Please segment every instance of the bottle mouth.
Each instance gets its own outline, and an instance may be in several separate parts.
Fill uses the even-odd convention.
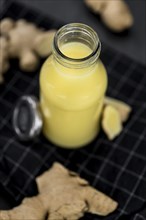
[[[68,24],[60,28],[57,32],[54,38],[53,48],[54,50],[53,51],[59,63],[60,62],[65,64],[63,65],[70,64],[76,64],[76,67],[79,68],[79,65],[89,63],[87,64],[92,63],[96,60],[97,60],[100,54],[101,48],[101,43],[96,32],[90,27],[87,25],[79,23],[70,23],[72,24]],[[73,58],[68,56],[61,51],[61,47],[66,44],[72,42],[78,42],[84,44],[90,48],[91,49],[91,53],[84,57],[78,58]]]

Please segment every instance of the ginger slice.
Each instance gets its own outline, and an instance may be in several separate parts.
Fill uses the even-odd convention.
[[[133,24],[133,17],[130,10],[128,6],[124,0],[85,0],[86,5],[91,9],[94,13],[99,14],[103,22],[107,27],[116,32],[120,32],[131,27]]]
[[[40,176],[36,178],[39,193],[36,197],[28,198],[24,199],[21,205],[11,210],[5,211],[0,211],[0,220],[14,220],[18,219],[25,220],[45,220],[48,214],[48,220],[77,220],[84,215],[85,212],[88,212],[105,216],[114,211],[117,207],[118,203],[107,196],[101,192],[91,187],[87,181],[81,178],[74,172],[68,170],[59,163],[54,163],[52,167],[47,171]]]
[[[120,115],[117,109],[110,105],[107,105],[104,109],[103,113],[102,126],[103,129],[107,136],[109,140],[113,140],[115,137],[119,135],[122,130],[123,126],[122,128],[122,122],[120,116]]]
[[[132,109],[131,106],[130,106],[122,101],[112,98],[108,97],[105,97],[104,101],[104,105],[110,105],[117,109],[120,115],[122,122],[128,121],[126,120],[128,119],[130,112],[131,114]]]

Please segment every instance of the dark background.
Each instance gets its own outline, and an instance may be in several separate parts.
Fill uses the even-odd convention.
[[[83,0],[16,0],[41,11],[42,12],[55,18],[58,20],[63,21],[67,23],[72,22],[81,22],[89,25],[96,30],[99,35],[100,39],[108,45],[127,55],[133,59],[141,63],[146,65],[146,8],[146,0],[126,0],[131,10],[134,17],[134,25],[128,33],[124,34],[114,34],[107,30],[105,26],[102,24],[97,16],[93,15],[85,5]]]
[[[114,34],[109,31],[100,21],[97,17],[90,12],[83,2],[83,0],[16,0],[17,2],[21,2],[33,8],[40,10],[40,12],[55,18],[58,20],[68,23],[71,22],[80,22],[85,23],[89,25],[95,29],[99,35],[100,39],[108,45],[139,62],[146,65],[146,39],[145,41],[146,35],[146,0],[127,0],[133,14],[135,21],[134,25],[131,30],[127,33],[123,34]],[[3,208],[10,207],[9,203],[8,203],[6,194],[2,191],[0,186],[0,205],[1,209]],[[5,0],[3,1],[9,1]]]

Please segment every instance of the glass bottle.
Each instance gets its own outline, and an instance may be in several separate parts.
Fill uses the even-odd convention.
[[[99,57],[101,49],[101,44],[95,31],[87,25],[78,23],[72,23],[64,26],[58,30],[55,36],[53,44],[52,55],[47,59],[42,67],[40,75],[40,104],[43,116],[44,123],[43,130],[44,135],[51,141],[60,147],[69,148],[76,148],[84,146],[93,140],[97,135],[99,131],[102,106],[105,93],[107,86],[107,75],[104,66],[100,60]]]

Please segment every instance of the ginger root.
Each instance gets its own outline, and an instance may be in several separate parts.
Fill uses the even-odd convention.
[[[8,49],[9,45],[8,41],[5,37],[1,36],[0,37],[0,83],[2,83],[4,81],[3,76],[3,75],[9,68],[9,56]]]
[[[50,213],[49,220],[58,219],[62,219],[60,220],[66,219],[70,220],[71,219],[78,219],[83,216],[84,212],[88,212],[105,216],[116,209],[117,203],[107,196],[91,187],[87,181],[81,178],[75,173],[68,170],[58,163],[54,163],[53,167],[48,171],[43,174],[37,178],[37,182],[39,193],[44,196],[41,197],[43,202],[46,206]],[[55,187],[55,183],[58,185]],[[54,218],[57,216],[59,218]],[[48,194],[49,200],[47,197]]]
[[[128,118],[130,113],[131,113],[132,109],[131,106],[130,106],[122,101],[109,97],[105,97],[104,101],[104,105],[110,105],[117,109],[120,115],[121,119],[122,122],[126,122]]]
[[[49,31],[48,31],[45,33],[41,34],[38,36],[37,37],[34,43],[34,47],[37,54],[38,54],[42,57],[46,57],[47,56],[51,53],[52,48],[51,47],[56,31],[57,30],[53,30],[53,29]]]
[[[97,190],[90,186],[88,182],[80,177],[75,173],[68,170],[58,163],[54,163],[51,169],[50,169],[36,179],[39,193],[38,196],[24,199],[21,205],[11,210],[7,211],[0,211],[0,219],[3,220],[7,219],[8,220],[20,219],[23,220],[29,220],[27,219],[33,220],[37,219],[41,220],[45,220],[48,214],[48,220],[65,220],[63,219],[70,220],[76,220],[83,216],[85,212],[88,212],[105,216],[112,212],[116,209],[118,204],[113,200],[109,197]]]
[[[110,105],[108,105],[104,108],[103,112],[102,127],[107,136],[109,140],[113,140],[115,137],[119,135],[122,130],[122,122],[120,116],[120,115],[117,109]]]
[[[50,36],[50,31],[46,32],[36,27],[35,25],[24,20],[20,20],[16,22],[15,26],[9,33],[9,38],[10,44],[9,53],[11,58],[19,58],[20,60],[20,68],[25,71],[32,71],[36,69],[39,63],[39,56],[46,56],[50,54],[51,52],[51,43],[53,43],[48,41],[48,40]],[[42,47],[42,44],[45,44],[46,48]],[[52,38],[52,32],[51,34],[51,40]],[[41,48],[40,50],[37,48]]]
[[[46,212],[46,211],[41,201],[37,195],[36,197],[26,198],[24,199],[20,205],[10,210],[6,211],[0,211],[0,220],[45,220]]]
[[[130,28],[133,24],[133,17],[130,11],[128,6],[125,2],[124,0],[85,0],[86,5],[95,13],[99,14],[102,20],[107,27],[116,32],[120,32],[125,30],[126,29]]]
[[[1,21],[1,31],[0,33],[8,38],[9,43],[9,47],[7,49],[10,58],[18,58],[20,67],[23,70],[29,72],[36,70],[39,64],[39,57],[45,57],[50,55],[51,51],[52,41],[56,31],[55,30],[45,31],[44,30],[39,28],[34,24],[26,21],[27,20],[21,19],[15,22],[10,18],[6,18]]]
[[[3,19],[0,23],[0,33],[3,35],[7,35],[10,30],[14,27],[15,21],[14,23],[13,19],[9,18],[7,18]]]

